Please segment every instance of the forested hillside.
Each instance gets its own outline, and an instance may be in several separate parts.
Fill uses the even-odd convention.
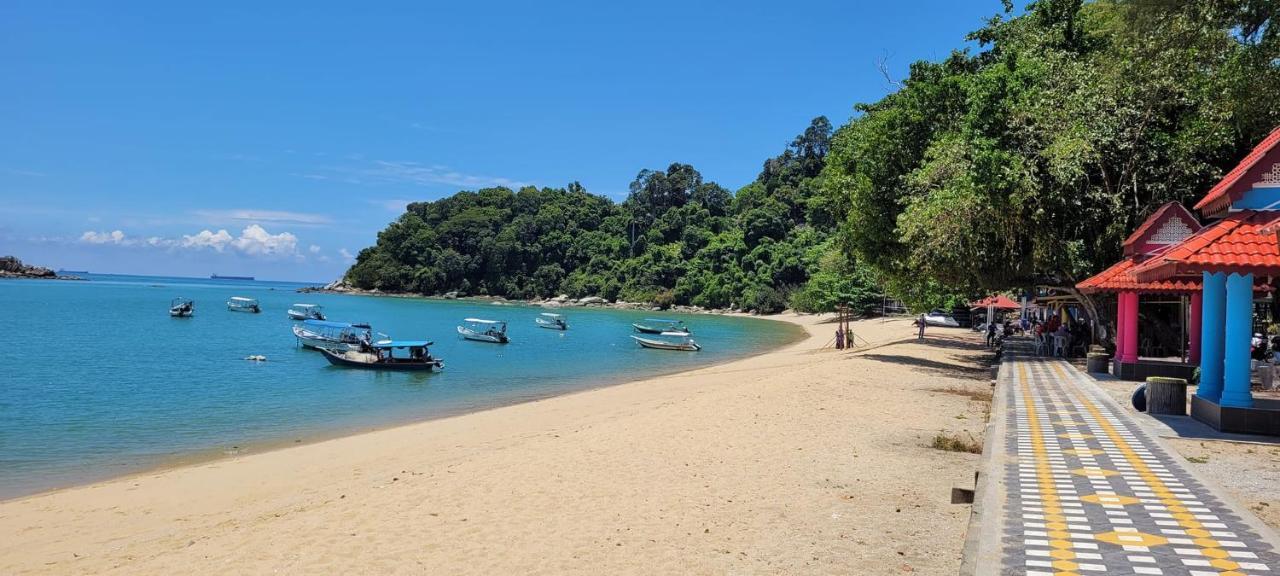
[[[571,185],[566,189],[484,190],[414,205],[361,254],[346,278],[358,287],[432,294],[457,289],[470,293],[523,297],[557,294],[775,311],[791,305],[803,310],[828,310],[836,301],[873,302],[881,288],[919,310],[997,291],[1047,285],[1068,288],[1118,259],[1122,240],[1153,208],[1173,199],[1191,204],[1280,121],[1280,3],[1267,0],[1176,2],[1038,0],[1017,16],[1010,2],[969,38],[978,48],[958,50],[942,61],[917,61],[883,100],[856,105],[853,118],[834,133],[826,118],[818,118],[778,156],[766,161],[757,180],[732,194],[685,164],[640,173],[621,205]]]
[[[410,203],[405,214],[380,233],[376,245],[361,251],[345,279],[359,288],[427,294],[450,292],[518,298],[548,297],[563,293],[576,297],[595,295],[609,299],[777,312],[792,303],[806,309],[827,309],[838,299],[874,298],[865,278],[850,272],[852,267],[833,242],[833,232],[845,218],[844,203],[819,185],[833,130],[828,119],[819,116],[778,156],[765,161],[758,179],[735,193],[707,180],[692,166],[676,163],[663,170],[642,170],[631,184],[629,196],[621,203],[590,193],[574,182],[565,188],[486,189],[462,192],[437,201]]]

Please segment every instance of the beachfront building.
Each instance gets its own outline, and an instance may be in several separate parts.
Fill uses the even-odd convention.
[[[1123,259],[1099,273],[1077,284],[1077,289],[1084,293],[1113,295],[1116,302],[1116,323],[1113,331],[1115,347],[1111,368],[1113,374],[1121,379],[1142,380],[1149,376],[1166,376],[1190,378],[1200,357],[1199,323],[1201,303],[1200,295],[1201,283],[1199,275],[1189,274],[1141,282],[1132,274],[1135,268],[1189,238],[1202,227],[1196,217],[1180,203],[1170,202],[1160,207],[1135,229],[1123,243]],[[1153,318],[1157,308],[1165,308],[1163,318],[1150,324],[1170,327],[1176,319],[1177,330],[1150,330],[1150,334],[1143,334],[1139,313],[1144,301]],[[1169,335],[1177,335],[1177,340],[1170,340]]]
[[[1132,275],[1140,282],[1154,282],[1196,274],[1201,276],[1200,335],[1200,383],[1192,402],[1192,416],[1223,431],[1280,434],[1280,400],[1255,401],[1251,389],[1250,341],[1254,328],[1254,292],[1272,276],[1280,275],[1280,247],[1272,233],[1280,223],[1280,132],[1278,127],[1201,199],[1194,207],[1206,220],[1216,220],[1197,232],[1135,267]]]

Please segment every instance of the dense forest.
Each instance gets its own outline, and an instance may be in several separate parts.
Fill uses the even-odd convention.
[[[734,193],[707,180],[692,166],[676,163],[663,170],[642,170],[631,184],[628,196],[621,204],[591,193],[575,183],[563,188],[495,188],[462,192],[438,201],[411,203],[404,214],[378,235],[377,245],[362,251],[345,278],[356,287],[427,294],[457,291],[465,294],[528,298],[567,294],[574,297],[593,296],[662,305],[683,304],[714,308],[739,308],[775,313],[793,304],[808,310],[827,310],[838,300],[876,298],[834,242],[834,233],[845,217],[844,203],[819,184],[834,131],[826,117],[818,117],[778,156],[765,161],[758,179]]]
[[[574,185],[561,189],[486,189],[413,205],[380,235],[376,246],[363,250],[345,279],[358,287],[435,294],[451,290],[522,298],[558,294],[775,312],[789,306],[804,310],[827,310],[838,301],[870,304],[883,290],[917,308],[946,305],[974,295],[1037,286],[1068,287],[1116,260],[1124,236],[1155,207],[1169,200],[1194,202],[1280,120],[1280,35],[1275,29],[1280,4],[1261,0],[1182,2],[1039,0],[1017,15],[1010,2],[969,38],[978,48],[958,50],[940,62],[916,61],[892,92],[878,102],[855,105],[853,119],[834,132],[826,118],[817,118],[778,156],[765,161],[757,180],[733,193],[684,164],[640,172],[621,205]]]

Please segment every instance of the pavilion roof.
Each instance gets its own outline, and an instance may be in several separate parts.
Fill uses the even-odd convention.
[[[1250,180],[1246,179],[1246,175],[1257,166],[1270,151],[1280,143],[1280,127],[1277,127],[1265,138],[1234,168],[1193,207],[1204,215],[1211,216],[1224,212],[1250,188]]]
[[[1132,273],[1140,281],[1154,281],[1203,272],[1226,272],[1280,275],[1280,247],[1275,236],[1270,233],[1280,222],[1280,211],[1243,210],[1227,214],[1223,219],[1204,228],[1186,240],[1151,258],[1136,267]]]
[[[1137,257],[1127,257],[1099,273],[1077,284],[1076,288],[1085,293],[1109,293],[1125,291],[1132,291],[1144,293],[1191,293],[1201,289],[1201,280],[1195,276],[1183,276],[1144,282],[1139,281],[1133,274],[1133,270],[1141,263]]]
[[[986,308],[993,305],[998,309],[1019,309],[1022,305],[1003,295],[995,295],[969,303],[970,309],[982,308]]]

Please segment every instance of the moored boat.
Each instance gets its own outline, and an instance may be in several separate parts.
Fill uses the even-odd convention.
[[[327,320],[320,305],[310,304],[301,304],[295,303],[287,312],[290,319],[297,320],[306,320],[310,319],[317,320]]]
[[[472,318],[466,318],[467,326],[457,326],[457,331],[462,338],[475,341],[504,344],[509,342],[506,332],[508,323],[502,321]]]
[[[310,319],[293,326],[292,330],[300,345],[305,348],[359,350],[363,347],[372,343],[372,328],[367,324],[357,324]]]
[[[679,351],[699,351],[702,347],[694,341],[687,332],[664,332],[659,334],[664,339],[653,338],[631,335],[632,338],[641,346],[645,348]]]
[[[228,310],[234,311],[254,313],[260,313],[261,309],[257,300],[252,298],[236,296],[232,296],[227,302]]]
[[[652,334],[675,333],[690,334],[691,330],[681,320],[659,319],[645,319],[640,323],[633,323],[632,325],[635,330],[641,333]]]
[[[568,327],[567,322],[562,315],[553,313],[542,313],[537,317],[535,317],[535,321],[539,327],[565,331]]]
[[[194,301],[188,298],[178,297],[171,300],[171,305],[169,311],[170,317],[191,317],[194,313]]]
[[[373,342],[365,351],[322,348],[320,349],[328,361],[335,366],[380,370],[401,371],[428,371],[444,367],[443,361],[432,356],[427,348],[434,343],[427,341],[388,341]],[[395,354],[396,350],[407,350],[407,356]]]

